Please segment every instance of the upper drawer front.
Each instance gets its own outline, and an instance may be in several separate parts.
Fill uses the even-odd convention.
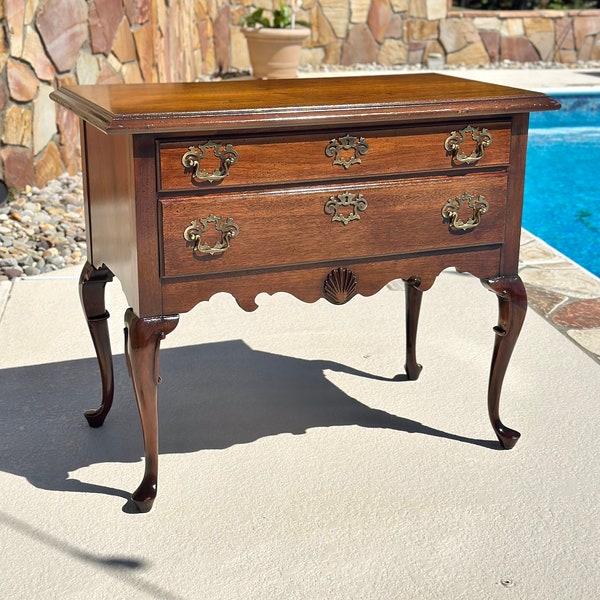
[[[437,126],[405,127],[392,130],[356,130],[247,138],[191,137],[185,140],[159,142],[159,191],[195,191],[214,192],[215,188],[339,180],[383,175],[406,174],[440,170],[467,170],[508,164],[510,147],[510,122],[480,123],[460,123]]]
[[[385,182],[377,185],[355,184],[257,194],[243,193],[180,199],[162,199],[163,257],[163,274],[168,277],[197,275],[348,259],[399,255],[412,252],[503,243],[507,177],[501,173]]]

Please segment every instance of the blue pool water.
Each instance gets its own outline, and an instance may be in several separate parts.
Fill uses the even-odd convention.
[[[563,106],[560,111],[531,114],[525,184],[523,226],[571,259],[600,277],[600,96],[589,93],[551,93]]]

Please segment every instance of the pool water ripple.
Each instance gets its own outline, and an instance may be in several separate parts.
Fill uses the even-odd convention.
[[[527,157],[523,219],[524,227],[594,274],[600,276],[600,189],[598,185],[598,169],[600,165],[600,95],[553,95],[564,105],[559,112],[532,114]]]

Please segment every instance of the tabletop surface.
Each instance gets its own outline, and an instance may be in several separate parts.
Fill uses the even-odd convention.
[[[52,98],[106,133],[124,132],[133,133],[181,130],[199,125],[233,129],[259,123],[266,128],[275,128],[293,122],[311,125],[342,120],[349,122],[395,120],[399,122],[442,115],[450,116],[517,113],[558,108],[558,103],[541,93],[432,73],[352,77],[310,78],[279,80],[232,80],[216,82],[133,84],[65,86],[52,93]]]

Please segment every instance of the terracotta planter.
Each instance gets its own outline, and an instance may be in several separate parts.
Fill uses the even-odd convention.
[[[252,70],[254,77],[263,79],[294,78],[298,76],[298,68],[303,41],[310,35],[310,29],[303,27],[297,27],[293,29],[262,28],[256,29],[246,27],[242,30],[246,38]]]

